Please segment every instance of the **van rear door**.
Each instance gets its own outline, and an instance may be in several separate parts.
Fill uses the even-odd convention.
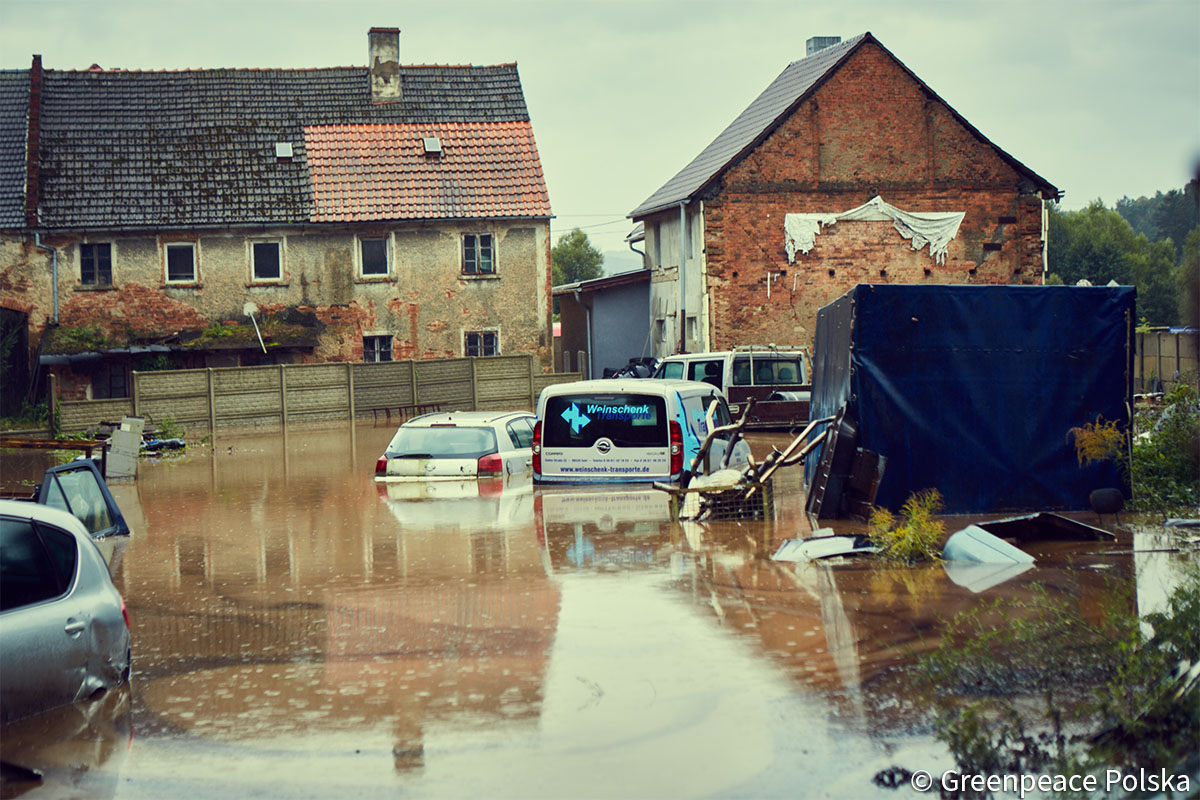
[[[665,397],[651,394],[621,393],[559,394],[548,398],[544,409],[540,474],[543,479],[575,482],[600,481],[656,480],[670,477],[670,439]]]

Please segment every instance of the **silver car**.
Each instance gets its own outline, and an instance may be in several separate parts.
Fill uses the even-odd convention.
[[[525,473],[531,470],[534,415],[528,412],[437,412],[416,417],[402,424],[376,463],[376,478],[416,480],[494,478]]]
[[[32,502],[0,500],[0,723],[96,696],[129,680],[131,640],[126,606],[112,582],[106,562],[84,524],[70,513]]]

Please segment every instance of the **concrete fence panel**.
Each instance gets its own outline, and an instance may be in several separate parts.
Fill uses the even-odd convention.
[[[522,355],[423,361],[371,363],[342,363],[133,372],[133,397],[115,400],[58,402],[64,431],[79,431],[129,415],[143,415],[152,425],[170,417],[192,433],[226,427],[274,427],[293,422],[331,421],[374,416],[374,411],[436,402],[445,410],[504,410],[531,409],[544,386],[581,378],[578,373],[542,375],[532,355]]]

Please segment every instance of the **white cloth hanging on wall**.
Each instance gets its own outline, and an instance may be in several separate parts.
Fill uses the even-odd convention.
[[[789,263],[793,263],[797,251],[806,254],[812,249],[821,227],[828,227],[840,220],[855,221],[891,221],[899,234],[912,242],[912,249],[920,250],[928,245],[931,257],[939,264],[944,263],[949,242],[954,239],[966,212],[908,212],[886,203],[879,195],[862,205],[842,213],[802,213],[785,215],[785,246]]]

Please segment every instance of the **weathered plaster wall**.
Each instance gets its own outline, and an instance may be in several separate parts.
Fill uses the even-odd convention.
[[[59,248],[59,308],[62,325],[100,324],[106,331],[165,336],[227,320],[244,322],[243,304],[252,300],[265,318],[289,309],[311,312],[323,325],[314,360],[362,360],[362,336],[392,334],[394,359],[461,357],[464,330],[498,330],[502,354],[533,353],[545,369],[550,367],[551,340],[548,295],[548,223],[535,221],[489,222],[413,226],[380,226],[370,229],[266,229],[249,232],[147,235],[48,236],[43,242]],[[28,314],[33,349],[52,311],[50,255],[34,249],[31,239],[14,236],[0,239],[0,303]],[[80,285],[80,242],[112,242],[113,286],[100,288]],[[494,235],[496,276],[478,277],[461,275],[461,236],[468,232]],[[388,236],[390,274],[376,278],[358,276],[356,233]],[[184,285],[166,284],[164,244],[187,240],[196,244],[198,281]],[[252,277],[251,243],[256,240],[282,241],[282,280],[257,282]]]

